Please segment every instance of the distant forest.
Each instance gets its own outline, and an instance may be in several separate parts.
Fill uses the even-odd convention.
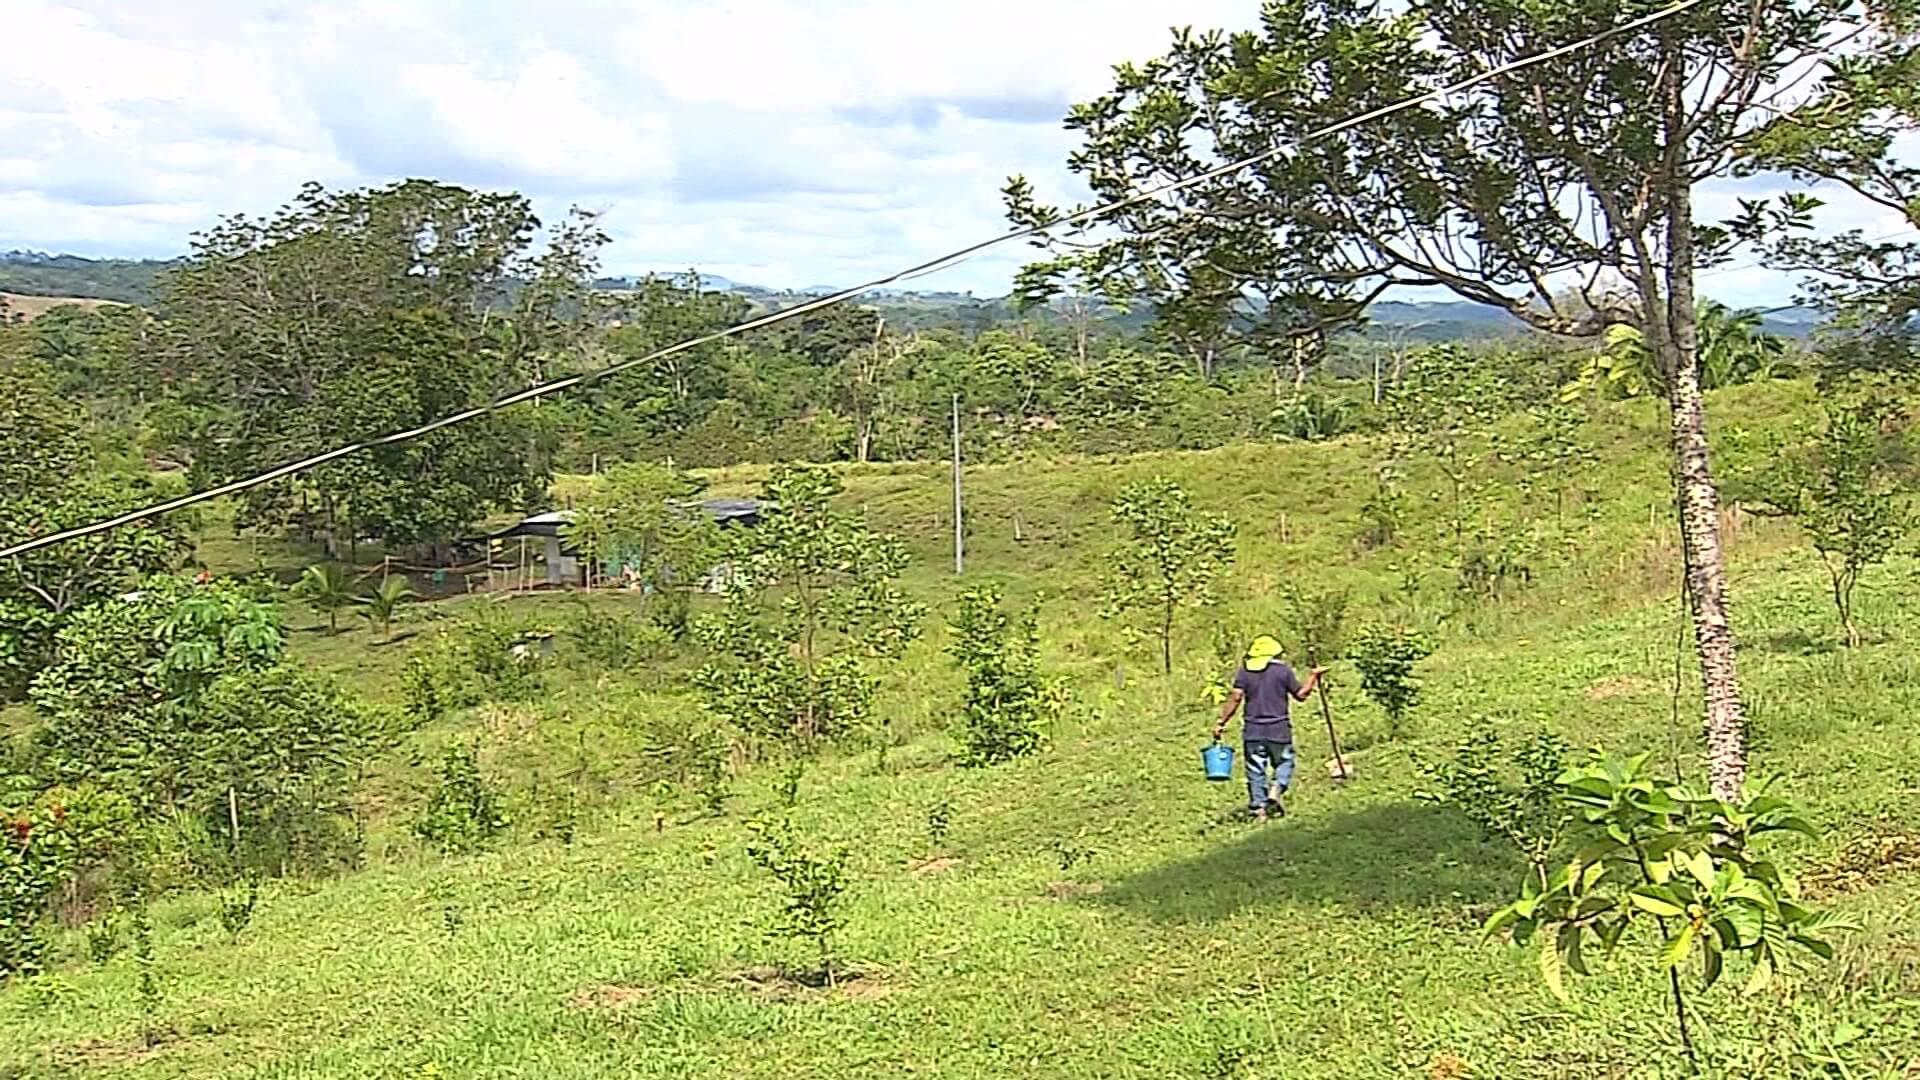
[[[0,291],[39,296],[103,299],[143,305],[153,302],[155,277],[178,260],[93,259],[72,255],[16,251],[0,254]],[[1495,308],[1459,301],[1421,303],[1386,301],[1372,304],[1365,336],[1427,343],[1525,337],[1531,332]],[[861,302],[879,311],[891,328],[906,331],[945,328],[971,334],[1022,320],[1010,297],[982,298],[955,292],[883,291]],[[739,283],[720,277],[702,275],[701,283],[706,290],[732,293],[745,298],[756,312],[783,309],[824,294],[827,288],[785,289]],[[1762,325],[1771,333],[1803,338],[1819,323],[1819,314],[1810,309],[1793,308],[1769,314]],[[1151,311],[1140,304],[1128,309],[1102,305],[1093,319],[1118,332],[1137,333],[1151,321]],[[602,276],[594,284],[611,292],[635,288],[643,278]],[[1065,315],[1062,301],[1049,310],[1027,315],[1050,323]],[[679,284],[690,284],[690,273],[658,274]]]

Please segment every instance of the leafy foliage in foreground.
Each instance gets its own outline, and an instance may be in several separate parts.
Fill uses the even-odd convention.
[[[1577,814],[1579,848],[1570,860],[1543,882],[1529,876],[1520,898],[1491,916],[1484,925],[1488,935],[1507,930],[1519,946],[1538,942],[1541,974],[1555,994],[1566,997],[1562,973],[1589,974],[1588,945],[1595,945],[1609,958],[1630,934],[1652,922],[1658,930],[1657,964],[1667,973],[1680,1037],[1692,1054],[1680,971],[1697,964],[1702,990],[1717,984],[1731,956],[1749,963],[1746,991],[1755,993],[1795,962],[1795,948],[1831,960],[1830,933],[1855,925],[1843,916],[1815,909],[1800,899],[1795,883],[1778,862],[1757,849],[1755,841],[1770,834],[1791,832],[1813,837],[1818,834],[1788,800],[1760,793],[1733,804],[1686,786],[1665,784],[1654,777],[1651,752],[1625,758],[1595,754],[1591,761],[1567,771],[1559,779],[1564,800]]]

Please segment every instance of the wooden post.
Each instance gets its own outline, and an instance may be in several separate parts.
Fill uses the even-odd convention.
[[[957,392],[952,397],[953,510],[954,530],[954,563],[956,576],[964,574],[964,544],[962,466],[960,434],[960,420]]]
[[[233,850],[237,853],[238,849],[238,836],[239,830],[237,810],[237,797],[235,788],[230,785],[228,793],[228,804],[231,842]]]
[[[1316,684],[1316,691],[1327,730],[1335,764],[1337,778],[1343,781],[1348,779],[1343,752],[1338,741],[1331,715],[1329,700],[1323,676]],[[1317,668],[1318,664],[1314,651],[1309,649],[1309,664]]]

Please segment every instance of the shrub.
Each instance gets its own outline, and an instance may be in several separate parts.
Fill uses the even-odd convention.
[[[839,904],[847,886],[846,867],[848,852],[842,847],[823,848],[805,843],[796,834],[790,821],[784,818],[774,821],[750,822],[749,857],[774,877],[785,892],[784,904],[774,932],[809,942],[817,949],[825,978],[830,984],[834,978],[833,935],[843,927]]]
[[[1308,390],[1295,395],[1272,412],[1270,420],[1276,433],[1299,440],[1320,441],[1334,438],[1347,432],[1352,426],[1347,405],[1340,399],[1316,390]]]
[[[86,924],[84,933],[88,958],[96,965],[105,965],[121,949],[120,935],[123,920],[117,911],[110,911]]]
[[[775,470],[762,493],[769,508],[758,527],[740,532],[731,562],[751,570],[730,580],[725,610],[699,623],[700,636],[717,656],[695,676],[709,712],[755,737],[790,741],[805,752],[821,739],[852,733],[868,722],[877,678],[870,669],[872,659],[895,659],[918,634],[925,608],[903,594],[897,582],[909,556],[899,538],[875,533],[856,516],[832,508],[842,482],[827,469],[784,465]]]
[[[258,899],[258,880],[249,874],[242,885],[231,891],[222,893],[219,897],[219,920],[230,940],[235,940],[250,923],[255,911]]]
[[[972,588],[962,595],[957,613],[949,629],[955,638],[948,650],[966,672],[967,686],[958,734],[963,765],[995,765],[1033,752],[1045,744],[1048,721],[1058,710],[1064,695],[1060,685],[1039,675],[1037,622],[1031,610],[1011,615],[1002,609],[1003,592],[997,585]]]
[[[1417,664],[1431,654],[1432,646],[1419,634],[1406,627],[1366,626],[1354,636],[1348,654],[1359,672],[1363,691],[1387,713],[1390,734],[1397,737],[1401,734],[1405,716],[1418,701],[1420,687],[1415,671]]]
[[[806,766],[806,759],[796,756],[784,766],[776,783],[776,797],[779,804],[783,809],[791,809],[797,805],[802,781]]]
[[[541,788],[537,776],[528,803],[534,822],[533,835],[536,840],[556,840],[564,846],[571,846],[577,835],[580,817],[579,800],[576,790],[570,785],[562,785],[556,790]]]
[[[446,747],[438,771],[438,781],[425,809],[412,825],[415,834],[446,852],[469,852],[493,839],[508,825],[508,818],[501,808],[496,790],[480,771],[477,758],[477,748],[470,744],[455,742]]]
[[[1363,503],[1360,510],[1362,522],[1359,538],[1363,545],[1370,548],[1386,547],[1396,542],[1404,530],[1407,513],[1407,499],[1403,489],[1387,470],[1383,469],[1374,489]]]
[[[669,641],[680,642],[686,639],[691,629],[692,603],[690,594],[685,589],[666,589],[659,592],[652,600],[648,609],[647,616],[651,623],[665,633]]]
[[[542,641],[552,632],[548,626],[502,611],[492,604],[478,604],[469,616],[442,632],[406,662],[402,672],[402,695],[406,714],[418,723],[431,723],[456,710],[490,701],[511,702],[528,700],[542,691],[548,659],[543,655]]]
[[[389,715],[348,696],[339,684],[293,667],[281,666],[254,675],[224,677],[202,698],[202,722],[207,729],[187,778],[193,797],[184,803],[223,840],[230,859],[229,873],[276,875],[290,871],[325,872],[349,868],[358,862],[358,829],[348,818],[347,798],[355,780],[354,767],[388,744],[394,729]]]
[[[1544,887],[1546,867],[1571,819],[1558,782],[1570,747],[1565,740],[1549,732],[1535,732],[1509,748],[1482,719],[1457,746],[1450,760],[1421,767],[1429,787],[1417,795],[1423,800],[1452,807],[1472,821],[1489,838],[1507,841],[1529,862]]]
[[[929,839],[933,850],[938,851],[944,847],[951,828],[951,806],[944,798],[931,804],[927,810],[926,821]]]
[[[567,640],[569,654],[604,669],[626,670],[657,661],[667,653],[672,637],[670,632],[654,621],[622,613],[605,604],[596,604],[583,597],[560,632]]]
[[[60,814],[35,807],[0,816],[0,979],[38,972],[47,947],[46,920],[55,897],[68,880],[75,862],[75,844]]]

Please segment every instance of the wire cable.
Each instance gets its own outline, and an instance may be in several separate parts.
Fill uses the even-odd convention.
[[[1279,145],[1183,179],[1161,182],[1121,199],[1084,209],[1040,225],[1021,228],[976,242],[877,279],[620,362],[528,388],[484,404],[445,416],[409,429],[358,441],[249,476],[93,523],[18,542],[0,550],[0,558],[14,557],[48,546],[98,533],[249,489],[369,449],[408,441],[488,413],[598,380],[691,349],[837,305],[898,282],[944,270],[990,248],[1101,217],[1167,194],[1230,175],[1294,149],[1304,142],[1331,136],[1391,115],[1439,101],[1515,71],[1549,62],[1658,23],[1702,4],[1706,0],[1680,0],[1665,7],[1571,43],[1508,62],[1421,95],[1385,105],[1311,131]]]

